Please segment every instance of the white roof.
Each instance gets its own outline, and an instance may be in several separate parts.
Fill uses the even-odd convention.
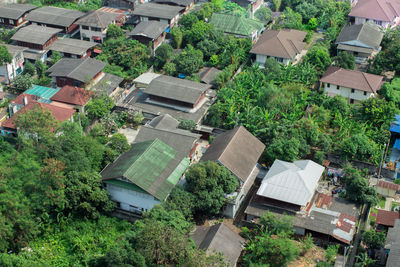
[[[324,167],[310,160],[300,160],[292,163],[279,160],[275,160],[267,174],[264,178],[260,187],[257,193],[257,195],[285,202],[297,205],[304,206],[308,203],[313,195],[318,184],[318,182],[324,170]]]
[[[141,83],[139,84],[149,85],[152,80],[160,76],[160,74],[147,72],[142,74],[133,81],[136,83]]]

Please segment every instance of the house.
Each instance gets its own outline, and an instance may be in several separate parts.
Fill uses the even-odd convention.
[[[265,145],[249,132],[243,126],[239,126],[233,129],[217,135],[202,157],[200,161],[215,161],[228,169],[232,174],[236,176],[239,182],[239,186],[237,190],[231,194],[227,196],[229,200],[223,212],[223,214],[231,218],[233,218],[250,189],[253,185],[259,170],[257,166],[258,159],[264,151]]]
[[[240,6],[246,9],[246,11],[249,7],[250,14],[253,15],[254,15],[255,11],[256,11],[261,7],[264,5],[264,0],[234,0],[231,2],[234,2],[238,4]]]
[[[49,50],[54,51],[58,51],[61,55],[62,57],[71,58],[87,58],[91,56],[92,54],[93,49],[96,45],[96,43],[76,39],[68,38],[61,38],[63,39],[58,39],[53,43],[49,46]]]
[[[382,230],[387,231],[390,227],[394,227],[396,219],[400,219],[400,213],[397,211],[390,211],[379,209],[378,210],[376,218],[375,225],[378,230]]]
[[[280,30],[268,30],[263,33],[255,44],[250,51],[250,53],[256,55],[256,61],[262,68],[266,60],[270,57],[275,58],[279,62],[285,65],[287,65],[291,62],[296,64],[301,57],[303,53],[302,52],[306,45],[303,41],[307,33],[302,31],[295,30],[289,29],[284,29]]]
[[[222,14],[214,13],[211,18],[209,22],[216,30],[220,30],[226,34],[231,34],[238,38],[249,38],[253,41],[256,41],[264,28],[263,23],[255,20],[246,18],[239,16],[228,14]]]
[[[217,76],[221,71],[213,67],[203,67],[199,72],[200,80],[201,82],[212,86],[212,87],[216,87],[215,79]]]
[[[105,4],[109,7],[122,9],[129,10],[133,10],[135,6],[139,4],[139,2],[143,2],[142,1],[136,0],[107,0]]]
[[[362,100],[366,99],[370,97],[374,97],[380,89],[383,82],[383,76],[375,75],[358,71],[343,69],[345,68],[334,67],[330,66],[327,70],[321,79],[320,78],[321,87],[329,96],[333,97],[336,95],[340,95],[348,99],[351,104],[356,103]]]
[[[20,28],[11,38],[14,43],[19,46],[29,48],[24,51],[24,57],[33,61],[40,59],[43,63],[47,58],[50,45],[58,39],[58,35],[61,31],[60,29],[41,26],[35,25],[31,25],[24,27]]]
[[[171,191],[178,182],[182,175],[189,165],[189,159],[177,156],[177,151],[158,139],[135,143],[130,150],[121,155],[112,163],[107,166],[101,173],[104,185],[106,189],[111,195],[111,199],[117,203],[117,207],[121,210],[140,214],[153,208],[153,206],[165,201]]]
[[[79,18],[85,15],[85,13],[75,10],[68,9],[50,6],[44,6],[34,10],[29,13],[26,18],[31,24],[48,27],[56,28],[61,29],[60,33],[66,34],[69,36],[73,36],[79,32],[79,28],[76,22]]]
[[[113,98],[114,102],[116,102],[120,99],[126,96],[126,91],[121,88],[120,86],[124,79],[118,76],[107,73],[104,73],[104,76],[94,85],[93,86],[92,90],[97,94],[105,94],[110,97]]]
[[[172,5],[170,6],[175,6],[184,7],[185,9],[184,13],[194,6],[195,1],[193,0],[153,0],[154,3],[163,4]]]
[[[200,139],[200,135],[192,133],[189,131],[181,129],[178,129],[179,121],[167,114],[158,116],[153,119],[148,123],[141,127],[134,141],[135,142],[142,142],[150,140],[158,139],[177,151],[179,157],[191,159],[195,156],[195,152],[198,145],[197,141]]]
[[[222,254],[227,264],[232,267],[235,267],[243,249],[245,243],[245,239],[240,236],[223,223],[221,223],[211,226],[197,226],[195,230],[191,235],[191,237],[199,249],[205,250],[206,254],[218,253]]]
[[[400,185],[390,182],[383,180],[379,180],[377,185],[376,188],[377,193],[385,197],[395,197],[396,193],[400,190]]]
[[[337,47],[338,52],[343,51],[347,52],[355,56],[357,63],[361,63],[366,61],[369,58],[375,55],[380,49],[380,44],[383,37],[383,33],[375,25],[368,23],[363,24],[347,25],[343,28],[338,37],[336,41]]]
[[[0,77],[4,77],[3,83],[8,84],[18,75],[23,71],[24,57],[23,51],[25,50],[25,49],[18,46],[10,45],[4,45],[12,56],[12,60],[11,63],[5,63],[4,65],[0,66]]]
[[[2,4],[0,7],[0,24],[1,26],[12,27],[18,27],[25,23],[26,22],[25,18],[28,13],[32,10],[36,9],[38,7],[33,5],[27,4],[9,3],[7,4]]]
[[[350,21],[356,24],[363,24],[370,21],[383,28],[393,27],[397,26],[399,22],[400,6],[400,0],[358,0],[355,6],[351,10],[348,16],[350,17]]]
[[[90,83],[95,83],[102,78],[103,74],[104,75],[102,71],[106,65],[106,63],[95,59],[89,58],[74,59],[70,58],[63,58],[47,70],[49,76],[53,78],[53,83],[60,87],[67,85],[79,87],[84,88]]]
[[[36,108],[42,109],[49,110],[57,121],[62,122],[69,120],[73,122],[73,115],[75,111],[69,108],[59,107],[41,102],[35,101],[35,97],[31,96],[29,101],[27,95],[23,95],[23,106],[15,112],[11,113],[11,117],[3,122],[1,125],[1,131],[2,135],[9,135],[16,136],[18,130],[15,124],[15,118],[16,118],[15,114],[23,114],[31,110],[38,109]]]
[[[133,81],[135,85],[137,88],[141,88],[143,89],[147,87],[153,79],[157,78],[158,77],[162,75],[160,74],[159,74],[151,72],[147,72],[142,74]]]
[[[179,6],[173,6],[161,4],[153,3],[145,3],[136,7],[134,11],[130,14],[137,17],[134,24],[137,24],[142,21],[158,21],[169,25],[171,29],[179,19],[181,13],[183,12],[184,8]]]
[[[141,21],[128,35],[131,39],[136,40],[143,44],[147,46],[150,42],[153,52],[160,46],[165,39],[166,31],[169,26],[167,23],[158,21]]]
[[[91,98],[93,92],[85,90],[85,89],[73,86],[67,85],[61,88],[58,92],[53,95],[50,99],[53,102],[50,104],[54,105],[73,109],[79,112],[84,113],[84,107]]]
[[[80,33],[80,39],[82,40],[95,42],[99,43],[103,43],[104,38],[106,37],[107,31],[107,27],[111,24],[117,24],[122,25],[125,15],[116,13],[107,12],[96,10],[91,12],[79,19],[76,23],[79,27]]]
[[[386,239],[385,245],[386,255],[388,255],[386,263],[386,267],[398,267],[398,265],[400,261],[400,219],[397,219],[393,228],[389,228]]]

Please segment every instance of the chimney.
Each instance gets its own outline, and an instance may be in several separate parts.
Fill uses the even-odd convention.
[[[26,95],[24,95],[23,99],[23,103],[25,107],[28,103],[28,100]]]

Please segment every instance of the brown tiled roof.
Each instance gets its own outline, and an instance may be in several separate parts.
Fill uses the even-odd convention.
[[[39,102],[29,102],[29,103],[17,112],[16,114],[22,113],[26,113],[27,111],[32,110],[37,107],[44,109],[50,110],[52,114],[57,121],[62,121],[68,120],[72,115],[76,111],[72,109],[59,107]],[[12,129],[15,129],[15,123],[14,121],[16,116],[15,115],[5,121],[2,125],[4,127]]]
[[[376,220],[376,224],[378,224],[393,227],[395,223],[395,220],[400,218],[400,213],[396,211],[390,211],[382,210],[378,210],[378,212]]]
[[[51,100],[75,105],[83,106],[88,102],[92,95],[92,92],[86,90],[79,87],[69,86],[63,86],[57,93],[51,97]]]
[[[400,0],[359,0],[355,7],[354,6],[349,14],[349,16],[366,18],[381,21],[387,21],[391,22],[396,17],[400,17]]]
[[[277,57],[284,58],[292,59],[303,50],[306,44],[303,41],[306,35],[306,32],[296,30],[288,29],[278,30],[268,30],[263,33],[257,42],[253,47],[250,52],[254,54],[259,54]]]
[[[383,82],[383,76],[376,75],[352,70],[348,70],[341,68],[331,66],[327,70],[324,75],[320,80],[321,82],[328,83],[345,87],[355,89],[372,93],[376,93],[380,89]]]
[[[398,191],[400,190],[400,185],[390,182],[382,180],[379,180],[377,187],[378,186],[384,188],[390,189]]]
[[[39,96],[33,95],[22,93],[19,95],[11,101],[9,102],[12,103],[21,105],[25,105],[24,104],[23,100],[26,95],[27,99],[28,103],[33,102],[37,102]]]
[[[201,159],[203,161],[215,161],[219,162],[227,168],[242,181],[245,182],[251,173],[263,151],[264,151],[265,145],[249,132],[242,125],[218,135],[214,140]]]
[[[317,199],[315,201],[315,206],[319,208],[323,208],[326,209],[331,205],[333,197],[329,195],[327,195],[320,193],[319,195],[318,193]]]

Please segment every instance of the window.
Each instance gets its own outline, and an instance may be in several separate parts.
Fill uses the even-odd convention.
[[[365,92],[364,90],[364,96],[368,95],[367,94],[366,90]]]
[[[14,24],[14,20],[10,19],[9,18],[9,23],[12,24]]]
[[[87,30],[89,30],[89,27],[87,26],[82,26],[82,29]]]
[[[101,30],[101,28],[95,27],[91,27],[92,32],[93,31],[100,32]]]
[[[277,58],[277,61],[281,63],[283,62],[283,58]]]
[[[121,207],[121,203],[120,202],[116,202],[116,205],[119,209]]]
[[[4,23],[4,19],[2,18],[0,18],[0,23]]]
[[[351,93],[355,93],[355,89],[351,89]]]
[[[336,89],[339,90],[340,88],[339,84],[338,86],[337,84]]]
[[[327,83],[327,87],[330,88],[330,83]]]
[[[354,99],[350,99],[350,104],[353,104],[354,103]]]

